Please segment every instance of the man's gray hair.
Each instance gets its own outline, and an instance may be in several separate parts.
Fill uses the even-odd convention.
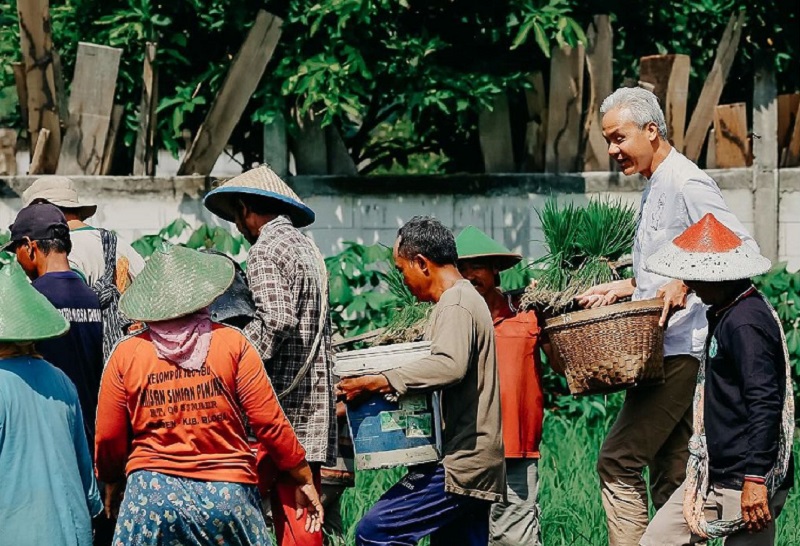
[[[667,128],[664,115],[657,98],[652,92],[640,87],[632,87],[630,88],[619,88],[606,98],[601,104],[600,111],[602,115],[614,109],[624,109],[629,111],[634,122],[642,129],[650,123],[655,123],[659,134],[663,139],[667,140]]]

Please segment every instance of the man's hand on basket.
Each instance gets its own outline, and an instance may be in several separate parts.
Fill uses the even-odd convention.
[[[622,299],[632,296],[635,288],[635,286],[632,279],[622,279],[624,280],[614,281],[598,285],[575,297],[576,302],[583,308],[594,308],[613,304]]]
[[[685,308],[687,298],[689,291],[688,287],[680,280],[673,280],[663,286],[658,290],[656,296],[664,299],[664,306],[659,324],[661,327],[665,327],[670,314],[677,310]]]
[[[772,519],[769,508],[767,487],[765,485],[749,481],[745,481],[743,485],[741,497],[741,508],[742,516],[747,528],[750,532],[758,532],[766,528]]]

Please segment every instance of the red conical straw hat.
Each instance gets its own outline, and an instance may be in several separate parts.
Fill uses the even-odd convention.
[[[767,272],[771,266],[770,260],[760,255],[757,250],[742,241],[733,231],[717,220],[713,214],[708,213],[700,221],[693,225],[650,257],[645,264],[645,270],[667,277],[683,280],[717,282],[743,279],[753,277]]]

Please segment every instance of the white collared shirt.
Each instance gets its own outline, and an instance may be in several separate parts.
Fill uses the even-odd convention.
[[[650,256],[708,213],[713,213],[716,219],[733,231],[746,243],[758,250],[758,245],[734,214],[729,210],[715,181],[690,160],[673,148],[669,154],[650,177],[643,193],[633,252],[633,263],[636,285],[633,300],[654,298],[661,287],[672,279],[645,270],[644,265]],[[691,293],[687,299],[686,308],[673,314],[670,319],[665,334],[665,347],[664,356],[687,354],[701,358],[707,331],[706,308],[695,294]]]

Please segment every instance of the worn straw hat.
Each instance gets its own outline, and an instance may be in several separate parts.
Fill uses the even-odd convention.
[[[229,180],[207,194],[204,200],[204,204],[210,211],[226,220],[233,222],[236,208],[234,203],[237,198],[245,199],[249,196],[256,196],[270,200],[275,204],[276,212],[288,215],[295,227],[306,227],[315,221],[315,214],[279,176],[267,165],[263,165],[241,174]]]
[[[771,261],[761,255],[753,248],[741,240],[734,232],[717,220],[713,214],[708,213],[699,221],[647,259],[645,269],[651,272],[667,277],[681,280],[714,282],[740,280],[753,277],[767,272],[771,267]]]
[[[209,306],[214,300],[226,291],[233,281],[235,269],[230,260],[223,256],[202,253],[185,247],[166,245],[152,254],[145,267],[122,296],[119,303],[120,311],[133,321],[152,322],[165,321],[185,316]]]
[[[500,270],[504,270],[512,267],[522,260],[522,256],[509,250],[479,229],[473,226],[468,226],[460,232],[456,240],[456,244],[459,260],[486,259],[492,259]]]
[[[36,180],[23,192],[22,199],[23,208],[38,200],[43,200],[63,209],[71,209],[82,221],[94,215],[97,209],[97,204],[80,201],[77,189],[73,181],[69,178],[62,176],[46,176]]]
[[[15,261],[0,270],[0,301],[4,302],[0,308],[0,342],[15,342],[38,341],[61,336],[69,330],[69,324],[62,314],[41,294],[30,284],[24,272]]]

